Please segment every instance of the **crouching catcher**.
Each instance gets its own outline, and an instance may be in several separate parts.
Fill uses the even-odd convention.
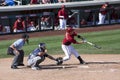
[[[39,64],[44,61],[46,57],[57,62],[57,64],[58,64],[62,63],[57,59],[48,54],[47,53],[46,44],[45,43],[41,43],[38,45],[39,47],[33,50],[30,54],[28,58],[28,62],[27,60],[28,64],[28,66],[32,68],[31,69],[35,70],[39,70],[41,68]]]

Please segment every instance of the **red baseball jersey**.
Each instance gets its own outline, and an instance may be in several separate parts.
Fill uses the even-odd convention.
[[[20,22],[16,21],[14,24],[14,30],[16,28],[18,30],[24,30],[24,24],[25,26],[24,22]]]
[[[38,3],[37,0],[31,0],[31,4],[37,4]]]
[[[78,33],[73,32],[73,34],[70,34],[66,32],[65,37],[62,42],[62,44],[66,45],[70,45],[71,43],[75,43],[74,44],[78,42],[73,38],[78,35],[76,34]]]
[[[60,19],[60,16],[63,16],[65,20],[66,19],[68,18],[68,14],[67,11],[66,11],[62,9],[58,11],[58,16]]]
[[[0,32],[2,32],[3,28],[2,24],[1,26],[0,24]]]
[[[107,13],[107,10],[105,5],[102,5],[101,9],[100,7],[100,13],[104,15],[108,14]]]

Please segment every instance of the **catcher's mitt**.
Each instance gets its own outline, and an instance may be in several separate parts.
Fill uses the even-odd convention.
[[[63,58],[62,57],[58,57],[59,58],[56,58],[57,63],[55,64],[60,65],[63,63]]]

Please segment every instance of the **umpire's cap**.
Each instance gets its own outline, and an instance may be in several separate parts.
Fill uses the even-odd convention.
[[[29,35],[25,33],[26,34],[22,34],[22,38],[26,39],[26,42],[29,43],[29,39],[28,41],[29,37]]]

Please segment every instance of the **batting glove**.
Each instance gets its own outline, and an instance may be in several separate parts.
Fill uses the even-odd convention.
[[[86,41],[88,40],[83,40],[84,43],[88,42]]]

